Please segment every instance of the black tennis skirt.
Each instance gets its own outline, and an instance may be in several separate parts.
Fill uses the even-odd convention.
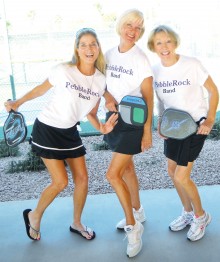
[[[177,164],[178,165],[183,166],[187,166],[189,162],[193,162],[199,155],[203,147],[205,140],[208,137],[205,135],[198,135],[194,134],[182,140],[173,139],[169,138],[164,140],[164,155],[168,158],[176,162]]]
[[[77,125],[70,128],[65,129],[52,127],[45,124],[36,119],[33,128],[31,137],[30,142],[32,146],[32,151],[38,156],[49,159],[54,159],[63,160],[69,158],[76,158],[85,155],[86,153],[85,147],[83,145],[77,129]]]
[[[143,134],[143,126],[136,126],[124,123],[119,113],[118,122],[117,124],[111,132],[105,135],[104,136],[104,141],[107,142],[111,150],[114,152],[131,155],[137,154],[141,152],[141,142]],[[106,115],[106,122],[110,116],[111,116],[112,112],[108,112]]]

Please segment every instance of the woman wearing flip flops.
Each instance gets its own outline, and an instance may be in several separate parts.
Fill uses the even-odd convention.
[[[180,140],[172,138],[164,138],[164,153],[167,158],[168,168],[168,173],[172,180],[183,205],[182,214],[169,225],[170,230],[177,231],[184,229],[187,225],[191,225],[186,237],[191,241],[196,241],[200,239],[204,236],[206,227],[211,221],[211,215],[203,209],[197,187],[191,178],[191,172],[195,161],[201,151],[205,141],[213,126],[219,99],[218,90],[215,84],[207,71],[196,58],[184,56],[176,53],[176,50],[180,42],[178,34],[172,29],[165,25],[161,25],[152,30],[148,39],[148,48],[159,56],[161,62],[153,67],[154,75],[154,86],[156,94],[158,98],[158,115],[161,116],[164,110],[170,108],[184,111],[190,114],[198,126],[197,132],[184,139]],[[208,104],[205,98],[203,87],[208,91]],[[159,122],[159,133],[161,127]]]
[[[151,148],[152,144],[152,122],[153,100],[152,71],[147,57],[143,51],[135,44],[141,38],[144,33],[144,18],[141,11],[134,9],[125,11],[118,20],[116,30],[120,38],[119,45],[109,50],[106,54],[106,74],[107,90],[114,98],[114,100],[106,98],[106,108],[110,111],[107,115],[107,119],[112,113],[117,111],[116,107],[121,101],[123,97],[128,95],[140,97],[143,97],[148,106],[148,119],[143,126],[135,126],[124,123],[120,116],[118,123],[113,131],[103,137],[113,151],[111,161],[106,175],[108,180],[114,189],[118,197],[124,211],[125,217],[115,226],[119,229],[124,230],[128,238],[127,253],[128,257],[134,257],[142,250],[142,234],[144,229],[141,223],[145,221],[145,213],[143,207],[140,202],[139,191],[139,184],[134,165],[133,159],[133,155],[140,153]]]
[[[88,177],[85,159],[86,150],[83,145],[77,129],[77,123],[86,116],[96,129],[105,134],[111,131],[117,122],[117,114],[113,115],[104,125],[99,121],[96,114],[99,106],[100,99],[105,90],[106,83],[104,74],[105,62],[101,47],[95,31],[91,28],[82,28],[76,34],[74,50],[74,57],[72,62],[61,64],[55,67],[50,74],[47,80],[40,85],[36,87],[21,98],[14,101],[6,101],[6,111],[15,110],[24,103],[30,100],[43,95],[48,91],[52,89],[52,96],[45,108],[38,116],[33,127],[31,142],[33,152],[40,156],[47,168],[51,178],[51,182],[43,191],[36,207],[33,211],[29,209],[24,210],[23,215],[28,237],[34,240],[41,240],[40,227],[42,216],[46,209],[60,192],[64,190],[68,183],[68,176],[65,163],[70,167],[75,185],[73,196],[74,207],[73,222],[70,227],[70,231],[78,234],[88,240],[95,239],[95,232],[82,224],[81,217],[88,191]]]

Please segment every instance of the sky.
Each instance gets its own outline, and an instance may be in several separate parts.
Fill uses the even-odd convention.
[[[186,0],[182,1],[178,0],[165,0],[167,1],[159,0],[150,1],[142,0],[128,0],[124,1],[108,0],[82,0],[78,1],[68,0],[18,0],[20,1],[12,0],[0,0],[0,2],[4,2],[7,15],[7,20],[12,21],[16,21],[17,24],[22,24],[30,11],[31,10],[35,10],[40,21],[44,23],[50,20],[55,15],[59,15],[67,19],[85,19],[90,22],[97,20],[97,12],[94,7],[95,4],[100,3],[104,13],[114,13],[118,15],[122,12],[127,9],[136,7],[145,13],[153,11],[156,15],[153,19],[155,24],[160,21],[164,21],[165,22],[171,19],[179,21],[180,19],[185,25],[189,24],[193,27],[197,25],[196,20],[203,24],[203,26],[207,25],[211,22],[216,20],[216,22],[220,20],[217,10],[220,10],[220,0],[205,0],[201,1],[193,0]],[[216,12],[216,16],[212,15]]]
[[[100,16],[95,5],[100,4],[102,8],[102,14],[109,15],[113,14],[117,16],[127,9],[136,7],[141,10],[148,18],[146,26],[149,30],[154,26],[160,23],[167,23],[173,26],[181,27],[180,29],[186,31],[193,31],[199,36],[205,32],[209,35],[210,33],[210,27],[217,31],[220,20],[219,12],[220,8],[220,0],[205,0],[201,1],[195,0],[156,0],[152,1],[146,0],[128,0],[124,1],[112,0],[82,0],[78,1],[70,0],[18,0],[0,0],[0,15],[2,8],[1,6],[4,2],[6,13],[6,20],[12,24],[15,31],[20,32],[25,29],[30,21],[31,12],[35,14],[35,23],[38,27],[51,29],[51,24],[59,17],[66,21],[66,27],[72,25],[73,21],[80,21],[83,26],[87,24],[96,26],[97,27],[101,26]],[[35,30],[34,26],[32,29]]]

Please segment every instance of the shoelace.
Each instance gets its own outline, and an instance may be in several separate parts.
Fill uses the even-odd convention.
[[[186,214],[184,217],[185,220],[190,221],[192,222],[193,220],[193,216],[190,214]]]
[[[126,232],[124,239],[123,237],[123,241],[125,241],[128,237]]]
[[[135,244],[137,241],[137,237],[136,239],[137,234],[135,234],[129,233],[131,234],[127,233],[126,232],[125,238],[124,236],[123,242],[127,237],[128,239],[129,244]]]
[[[204,228],[205,221],[202,221],[202,222],[198,219],[194,218],[190,229],[192,232],[196,232],[198,228],[202,228],[200,229]]]

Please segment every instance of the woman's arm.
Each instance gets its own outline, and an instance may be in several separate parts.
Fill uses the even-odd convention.
[[[100,99],[99,101],[96,105],[90,112],[87,116],[87,118],[94,127],[103,134],[106,134],[112,131],[115,125],[117,124],[118,114],[112,114],[111,116],[105,124],[101,123],[98,118],[97,115],[99,105],[100,103]]]
[[[141,146],[142,152],[146,149],[148,149],[152,147],[152,129],[153,111],[154,102],[153,95],[153,78],[151,77],[149,77],[144,79],[141,85],[141,92],[143,97],[147,104],[148,110],[148,115],[147,120],[144,126],[144,134],[143,134]]]
[[[118,104],[115,98],[109,93],[107,89],[106,88],[104,95],[103,93],[103,98],[104,96],[106,103],[105,101],[105,106],[109,111],[113,112],[117,112],[117,110],[116,105]]]
[[[208,111],[207,118],[200,126],[197,132],[197,134],[203,134],[208,135],[211,130],[213,126],[215,121],[216,113],[219,101],[219,94],[217,86],[215,84],[210,76],[209,75],[206,81],[205,80],[204,86],[208,92],[209,96],[209,109]]]
[[[162,136],[160,132],[160,128],[161,124],[162,115],[165,109],[164,106],[163,102],[161,101],[157,93],[158,92],[155,92],[157,100],[157,104],[158,116],[157,127],[157,131],[160,137],[164,139],[167,139],[167,137]]]
[[[52,86],[48,80],[45,80],[43,83],[37,86],[20,98],[16,100],[12,101],[13,100],[6,101],[4,104],[8,112],[12,109],[15,111],[24,103],[28,101],[36,98],[43,95],[44,94],[49,90]]]

